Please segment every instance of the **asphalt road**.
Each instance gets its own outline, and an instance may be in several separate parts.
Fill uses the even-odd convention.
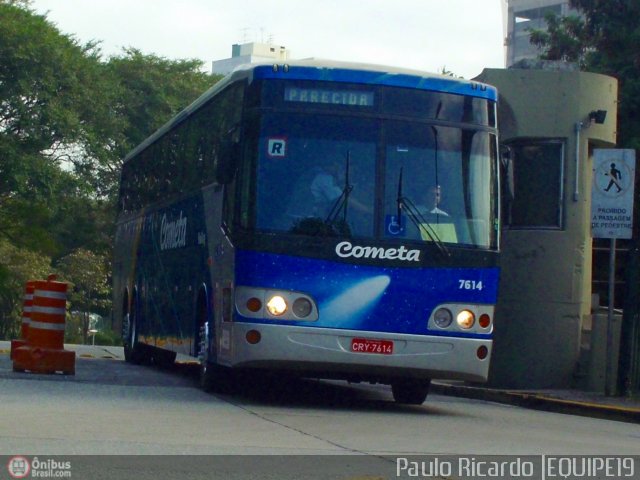
[[[137,472],[136,478],[286,478],[273,465],[293,471],[291,478],[323,478],[360,479],[395,478],[397,457],[417,455],[640,455],[640,428],[633,424],[535,411],[489,402],[435,395],[430,395],[423,406],[403,406],[395,404],[387,387],[329,382],[296,380],[284,381],[275,377],[256,379],[234,395],[210,395],[198,389],[196,367],[182,364],[164,371],[156,367],[130,365],[121,360],[121,349],[83,347],[78,350],[75,376],[15,373],[7,353],[0,354],[0,463],[16,455],[44,458],[73,458],[76,472],[92,470],[90,478],[124,478],[124,472]],[[234,476],[229,461],[246,470],[243,476]],[[155,455],[181,455],[163,458]]]

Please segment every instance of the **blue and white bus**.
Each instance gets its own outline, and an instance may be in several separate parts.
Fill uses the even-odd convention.
[[[293,373],[303,376],[389,384],[397,402],[419,404],[425,400],[431,379],[486,381],[491,357],[494,308],[498,291],[499,194],[495,88],[475,82],[395,68],[309,60],[282,65],[250,65],[232,72],[128,155],[124,162],[121,181],[114,264],[114,311],[122,325],[126,359],[137,363],[146,357],[173,361],[177,352],[199,358],[202,387],[212,390],[235,376],[229,373],[249,370]]]

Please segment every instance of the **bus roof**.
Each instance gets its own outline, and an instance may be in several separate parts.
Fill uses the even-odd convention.
[[[497,97],[497,92],[495,88],[481,83],[449,76],[408,69],[378,65],[312,59],[289,62],[285,65],[261,64],[250,65],[243,67],[252,69],[254,78],[292,79],[297,80],[318,80],[411,88],[416,89],[473,96],[495,101]]]
[[[231,83],[247,79],[251,82],[255,79],[278,79],[326,81],[399,87],[470,96],[496,101],[498,96],[496,88],[482,83],[449,76],[402,68],[378,65],[315,59],[309,59],[292,61],[284,64],[260,63],[241,65],[214,85],[190,105],[174,117],[129,153],[125,158],[125,162],[151,144],[176,125],[180,123],[193,112],[197,110],[211,98]]]

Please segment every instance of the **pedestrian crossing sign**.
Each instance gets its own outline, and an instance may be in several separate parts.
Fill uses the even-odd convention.
[[[635,149],[594,149],[593,162],[593,179],[591,204],[592,234],[593,238],[614,238],[629,239],[632,235],[633,217],[635,166]]]

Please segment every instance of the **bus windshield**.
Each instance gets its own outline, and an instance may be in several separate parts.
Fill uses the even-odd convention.
[[[487,131],[429,124],[421,122],[325,115],[307,115],[296,113],[267,113],[262,118],[258,142],[255,218],[257,231],[320,236],[339,236],[422,242],[432,242],[489,248],[496,246],[493,224],[496,209],[494,187],[491,183],[495,161],[495,137]]]

